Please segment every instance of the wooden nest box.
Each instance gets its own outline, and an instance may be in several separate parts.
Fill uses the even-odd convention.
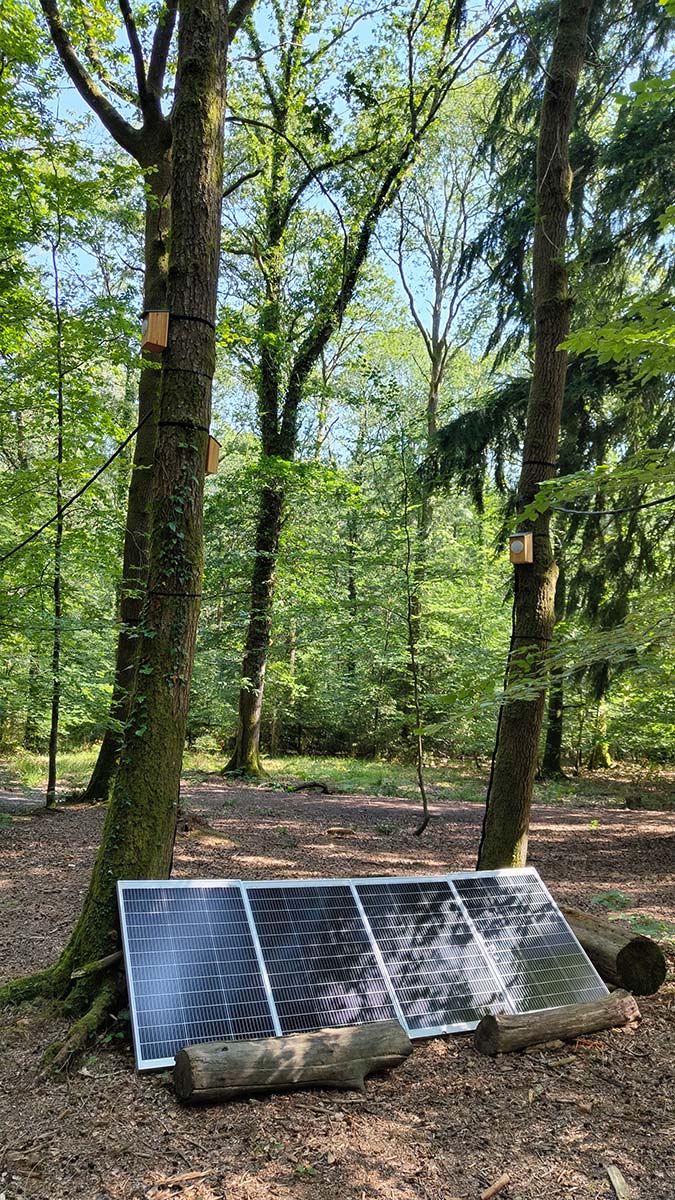
[[[219,463],[220,444],[216,439],[209,435],[207,447],[205,475],[217,474]]]
[[[533,561],[533,535],[530,531],[523,533],[515,533],[509,536],[509,551],[510,561],[515,564],[531,564]]]
[[[141,332],[141,351],[159,352],[165,349],[168,343],[169,310],[153,310],[143,313]]]

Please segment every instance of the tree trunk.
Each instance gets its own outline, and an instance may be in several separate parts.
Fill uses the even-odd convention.
[[[71,982],[71,971],[118,951],[118,917],[115,888],[118,878],[167,878],[171,866],[201,585],[203,488],[215,355],[215,325],[220,234],[227,20],[219,0],[185,0],[181,3],[175,102],[172,119],[174,172],[167,300],[172,316],[161,375],[160,414],[152,493],[148,583],[139,630],[137,685],[101,843],[80,918],[60,961],[51,971],[0,990],[0,1001],[11,1001],[48,990],[63,998],[68,1011],[88,1009],[55,1059],[62,1063],[100,1023],[116,994],[117,980],[89,975]]]
[[[480,1053],[491,1056],[516,1050],[535,1044],[558,1039],[570,1039],[616,1026],[624,1025],[640,1018],[640,1010],[633,996],[624,991],[619,990],[601,999],[581,1004],[573,1004],[541,1012],[532,1012],[513,1015],[490,1015],[483,1017],[474,1033],[474,1046]]]
[[[597,706],[593,745],[588,760],[588,770],[609,769],[613,764],[607,737],[607,712],[604,700],[600,699]]]
[[[542,779],[566,778],[562,765],[562,753],[564,718],[564,694],[563,671],[561,667],[556,667],[551,670],[550,679],[546,735],[541,774]],[[555,599],[555,622],[556,626],[564,619],[566,607],[565,586],[565,575],[561,562],[556,586]]]
[[[236,772],[248,775],[259,775],[262,771],[260,756],[260,734],[266,665],[271,633],[273,600],[278,549],[283,515],[284,494],[282,488],[266,485],[262,491],[257,525],[251,595],[251,611],[242,667],[242,683],[239,695],[239,719],[234,753],[224,769],[225,773]]]
[[[90,780],[83,799],[92,802],[109,798],[129,712],[129,702],[134,680],[134,667],[138,645],[138,628],[148,569],[148,544],[153,463],[156,438],[156,415],[159,393],[161,355],[145,352],[138,390],[138,423],[143,422],[136,437],[132,473],[128,495],[122,574],[119,598],[118,618],[120,626],[117,645],[114,681],[108,724]],[[149,311],[167,308],[168,233],[170,220],[171,157],[168,149],[150,157],[151,161],[146,174],[146,195],[144,249],[144,308]]]
[[[52,241],[51,254],[54,278],[54,302],[56,326],[57,410],[57,451],[55,496],[57,513],[54,549],[53,600],[53,622],[50,731],[48,749],[48,778],[46,796],[46,809],[56,809],[56,788],[58,733],[60,710],[61,686],[60,662],[61,656],[62,598],[61,592],[62,576],[62,548],[64,523],[61,508],[63,500],[63,483],[62,478],[63,458],[64,406],[63,323],[60,296],[58,261],[58,240]]]
[[[567,352],[558,348],[569,332],[571,300],[568,293],[565,247],[572,177],[568,155],[576,91],[585,53],[591,0],[561,0],[559,23],[546,76],[537,153],[537,212],[533,250],[535,338],[535,357],[529,401],[519,491],[520,510],[534,498],[542,480],[554,477],[567,367]],[[553,635],[556,570],[550,538],[550,515],[548,511],[526,526],[534,533],[534,563],[515,566],[513,625],[506,677],[507,697],[501,707],[478,860],[481,870],[522,865],[526,862],[530,809],[545,701],[545,655]],[[534,697],[508,698],[508,689],[525,682],[537,689]]]

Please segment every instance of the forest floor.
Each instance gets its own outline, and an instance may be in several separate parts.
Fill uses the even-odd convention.
[[[413,1056],[394,1073],[367,1081],[365,1095],[314,1090],[194,1110],[177,1106],[168,1074],[136,1076],[123,1022],[69,1070],[57,1077],[40,1074],[40,1053],[65,1030],[62,1018],[31,1007],[4,1013],[0,1033],[0,1196],[6,1199],[169,1200],[473,1200],[505,1171],[512,1179],[503,1200],[608,1200],[613,1194],[605,1165],[616,1164],[628,1182],[632,1200],[673,1200],[675,1190],[675,984],[672,973],[657,997],[641,999],[642,1024],[562,1045],[491,1060],[476,1054],[469,1036],[450,1036],[416,1044]],[[282,877],[436,873],[473,867],[482,811],[471,802],[435,798],[432,824],[421,839],[412,836],[418,805],[401,796],[292,794],[268,787],[227,786],[213,777],[183,789],[187,815],[177,838],[174,874],[185,877]],[[532,816],[531,860],[559,900],[589,907],[597,899],[664,933],[675,929],[675,814],[657,801],[647,812],[619,809],[615,792],[611,806],[537,805]],[[51,963],[64,943],[82,902],[105,811],[72,803],[49,815],[30,807],[29,796],[0,821],[0,978],[7,979]],[[354,831],[345,837],[328,833],[334,825]]]

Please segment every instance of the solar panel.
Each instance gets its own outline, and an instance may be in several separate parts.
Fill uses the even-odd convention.
[[[593,1000],[606,995],[607,989],[588,959],[550,895],[534,870],[522,869],[516,871],[484,873],[454,878],[453,883],[502,980],[515,1012],[526,1012]]]
[[[245,886],[282,1031],[286,1034],[309,1031],[329,1026],[345,1026],[395,1018],[397,1014],[349,883],[326,883],[314,884],[273,884]]]
[[[159,883],[118,883],[122,931],[137,1064],[140,1070],[173,1065],[177,1049],[192,1043],[272,1036],[277,1033],[239,884],[172,881]]]
[[[371,930],[411,1034],[419,1036],[464,1030],[490,1012],[504,1011],[508,1007],[506,995],[447,881],[436,879],[365,882],[355,885]]]
[[[608,993],[536,872],[526,869],[420,878],[258,882],[184,880],[119,882],[118,896],[136,1059],[139,1070],[171,1066],[179,1047],[199,1042],[263,1037],[397,1018],[412,1038],[474,1028],[485,1013],[530,1011],[598,998]]]

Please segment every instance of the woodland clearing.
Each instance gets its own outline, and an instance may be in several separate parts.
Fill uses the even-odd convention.
[[[367,1081],[366,1093],[302,1092],[193,1110],[178,1107],[168,1074],[137,1076],[124,1020],[65,1074],[39,1077],[41,1049],[65,1030],[63,1018],[29,1007],[3,1014],[0,1096],[0,1191],[9,1199],[161,1200],[176,1195],[191,1200],[259,1200],[263,1197],[329,1200],[441,1200],[475,1198],[504,1171],[512,1177],[507,1200],[586,1200],[613,1196],[605,1165],[618,1165],[637,1200],[672,1200],[675,1171],[675,1127],[673,1122],[675,991],[671,942],[669,981],[655,997],[641,998],[642,1024],[560,1046],[490,1060],[479,1057],[465,1035],[418,1043],[411,1059],[394,1074]],[[264,786],[227,786],[213,776],[182,791],[186,817],[179,826],[173,874],[184,877],[284,877],[435,873],[472,867],[482,810],[471,803],[433,799],[433,820],[422,839],[412,836],[417,806],[407,798],[376,795],[313,795]],[[534,805],[530,858],[559,901],[590,908],[597,897],[663,923],[675,922],[675,818],[666,811],[634,811],[577,805]],[[99,839],[104,807],[72,804],[51,813],[24,810],[8,817],[0,835],[1,959],[3,980],[51,963],[66,941],[80,905]],[[669,776],[653,775],[653,804],[666,804],[672,786]],[[353,830],[352,837],[327,834],[336,824]],[[594,787],[618,795],[605,776]]]

